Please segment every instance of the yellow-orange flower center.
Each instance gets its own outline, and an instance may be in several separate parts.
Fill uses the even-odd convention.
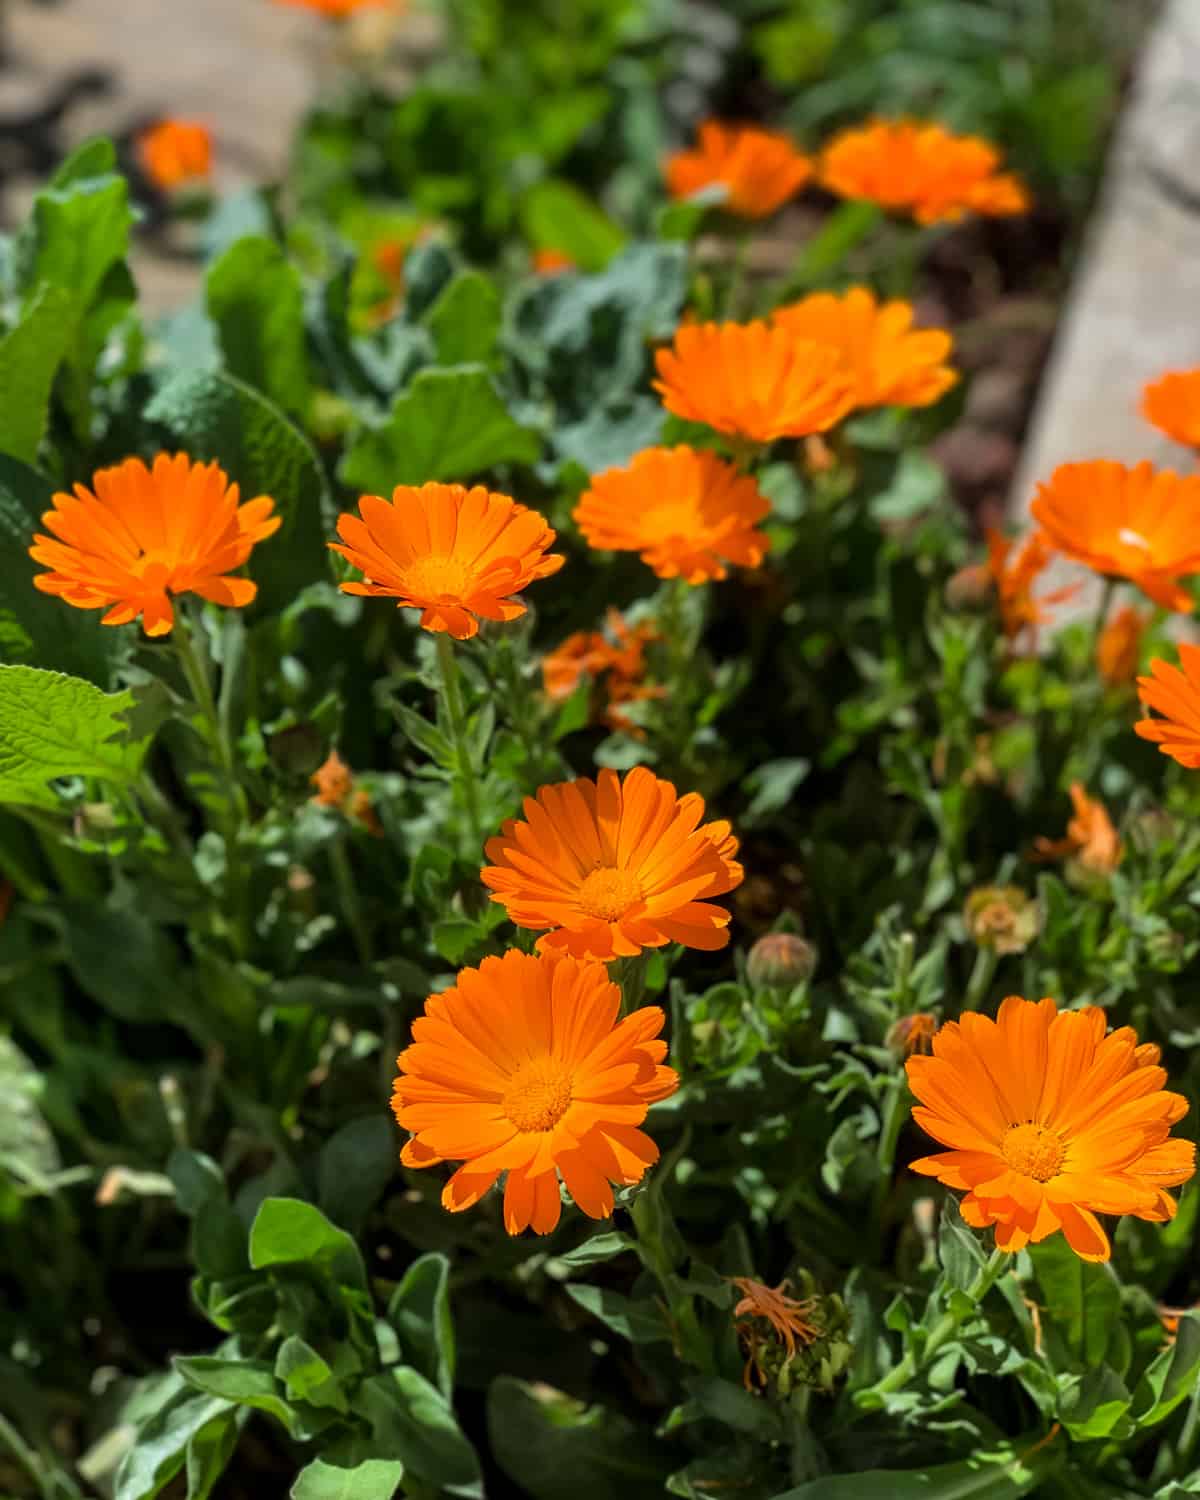
[[[603,867],[595,870],[585,879],[578,893],[578,904],[587,915],[603,921],[617,921],[643,898],[641,887],[636,876],[628,871],[614,868]]]
[[[565,1113],[571,1102],[573,1080],[570,1070],[562,1063],[548,1057],[529,1061],[514,1074],[501,1106],[510,1121],[523,1133],[549,1131]]]
[[[1061,1139],[1055,1132],[1040,1124],[1026,1123],[1010,1127],[1001,1139],[1001,1154],[1011,1169],[1023,1175],[1044,1183],[1059,1173],[1065,1156],[1065,1147]]]
[[[469,574],[467,564],[459,558],[446,555],[432,555],[414,560],[404,571],[404,585],[413,598],[438,601],[462,599],[467,588]]]

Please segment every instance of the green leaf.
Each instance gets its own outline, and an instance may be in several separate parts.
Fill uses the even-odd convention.
[[[572,1250],[556,1258],[573,1269],[612,1259],[628,1251],[637,1251],[639,1243],[629,1236],[618,1232],[609,1232],[594,1235]]]
[[[501,300],[495,286],[489,278],[477,271],[462,271],[446,286],[422,320],[432,335],[439,364],[489,363],[494,354],[501,327]]]
[[[534,1500],[643,1500],[662,1500],[666,1478],[679,1461],[676,1452],[658,1443],[645,1428],[600,1405],[588,1406],[545,1384],[531,1385],[505,1375],[494,1380],[488,1392],[487,1417],[490,1446],[503,1472]]]
[[[224,1179],[216,1163],[201,1153],[179,1148],[168,1158],[167,1173],[175,1187],[178,1206],[192,1221],[191,1254],[197,1269],[202,1275],[217,1278],[231,1278],[243,1275],[249,1270],[247,1234],[242,1222],[230,1204]]]
[[[146,742],[131,743],[121,715],[135,703],[131,691],[107,694],[90,682],[60,673],[23,666],[0,666],[0,802],[58,811],[62,803],[47,784],[54,778],[93,775],[124,786],[137,777],[146,748]]]
[[[0,340],[0,451],[28,463],[34,462],[47,425],[51,394],[56,373],[69,348],[73,332],[71,295],[63,288],[50,284],[41,284],[17,324]]]
[[[174,1369],[190,1384],[209,1395],[274,1416],[291,1434],[296,1435],[296,1419],[291,1407],[281,1396],[278,1383],[270,1365],[260,1361],[216,1356],[176,1356],[172,1362]]]
[[[92,901],[74,901],[62,905],[67,964],[80,988],[113,1014],[124,1021],[152,1023],[163,1020],[163,992],[173,993],[178,965],[173,948],[162,927],[136,908],[114,908]]]
[[[206,301],[229,372],[291,413],[305,413],[311,398],[303,318],[303,292],[298,272],[275,242],[262,236],[248,236],[233,243],[211,266],[206,276]]]
[[[216,461],[239,486],[243,501],[264,493],[272,497],[283,523],[280,530],[257,547],[248,568],[259,584],[259,606],[264,612],[286,608],[309,583],[329,578],[326,538],[332,535],[334,516],[323,469],[311,444],[276,407],[244,383],[222,372],[188,370],[174,373],[164,381],[144,411],[145,420],[156,424],[195,460]]]
[[[1125,1438],[1135,1429],[1126,1414],[1130,1405],[1130,1394],[1120,1377],[1108,1366],[1102,1365],[1087,1371],[1082,1375],[1067,1377],[1064,1382],[1059,1411],[1060,1418],[1071,1439],[1085,1441],[1104,1437]]]
[[[59,1169],[61,1160],[56,1142],[39,1109],[43,1080],[31,1062],[8,1036],[0,1034],[0,1171],[7,1172],[19,1182],[38,1185]]]
[[[482,1500],[483,1493],[478,1459],[443,1395],[413,1368],[395,1367],[386,1373],[369,1378],[361,1384],[355,1406],[370,1424],[374,1444],[381,1450],[399,1456],[407,1473],[453,1495]]]
[[[383,1459],[367,1459],[351,1467],[341,1467],[318,1457],[306,1466],[297,1477],[290,1491],[291,1500],[392,1500],[403,1476],[403,1464],[397,1460]]]
[[[168,1376],[162,1382],[168,1394],[164,1403],[138,1426],[135,1440],[116,1473],[113,1500],[152,1500],[184,1467],[189,1443],[194,1435],[233,1409],[229,1401],[189,1391],[176,1376]]]
[[[1071,1249],[1064,1236],[1054,1235],[1041,1243],[1027,1247],[1038,1281],[1046,1298],[1047,1320],[1063,1340],[1069,1352],[1080,1364],[1093,1367],[1101,1364],[1120,1317],[1120,1292],[1114,1277],[1106,1265],[1085,1262]]]
[[[439,1389],[448,1401],[452,1398],[456,1352],[453,1323],[449,1300],[449,1281],[450,1263],[446,1256],[436,1252],[421,1256],[410,1266],[389,1300],[387,1317],[399,1340],[402,1358]]]
[[[95,143],[78,151],[44,190],[37,194],[29,221],[21,228],[16,247],[19,285],[31,297],[45,282],[68,293],[73,311],[72,322],[77,324],[112,268],[125,257],[132,218],[125,179],[111,171],[111,163],[100,171],[94,171],[104,158],[104,143]]]
[[[575,1302],[599,1319],[615,1332],[635,1343],[651,1343],[671,1340],[671,1331],[658,1306],[647,1299],[635,1301],[608,1289],[584,1285],[568,1284],[565,1289]]]
[[[600,271],[626,246],[626,233],[583,193],[566,180],[546,179],[532,187],[521,203],[522,227],[527,238],[535,247],[557,250],[567,254],[582,271]]]
[[[240,1430],[237,1411],[228,1411],[209,1421],[189,1439],[186,1450],[187,1500],[208,1500],[228,1464],[238,1441]]]
[[[381,1111],[349,1122],[338,1130],[322,1147],[317,1161],[318,1201],[323,1212],[336,1223],[353,1232],[358,1230],[396,1170],[397,1148],[394,1129],[389,1116]]]
[[[911,1470],[879,1470],[821,1478],[774,1496],[772,1500],[1016,1500],[1035,1491],[1049,1469],[1058,1464],[1059,1456],[1052,1444],[1038,1449],[1039,1435],[1033,1435],[1025,1443],[1004,1445],[960,1462]]]
[[[388,495],[399,484],[418,485],[431,480],[465,480],[504,462],[534,464],[540,453],[539,439],[511,418],[485,367],[466,365],[420,371],[398,399],[385,426],[361,434],[349,449],[338,471],[343,482],[357,490]]]
[[[326,1271],[342,1284],[365,1290],[367,1285],[365,1269],[357,1246],[351,1237],[332,1223],[312,1204],[293,1198],[269,1197],[261,1203],[250,1230],[250,1264],[256,1270],[273,1266],[306,1263],[313,1264]]]
[[[1138,1427],[1152,1426],[1166,1419],[1181,1402],[1190,1397],[1200,1379],[1200,1315],[1190,1313],[1180,1318],[1174,1344],[1157,1355],[1145,1371],[1135,1389],[1131,1414]]]
[[[348,1409],[347,1398],[334,1371],[325,1359],[303,1339],[296,1335],[289,1335],[281,1345],[276,1356],[274,1371],[275,1377],[284,1385],[289,1401],[300,1401],[319,1407],[328,1407],[344,1414]]]
[[[987,1261],[977,1237],[968,1227],[962,1219],[956,1200],[947,1196],[944,1204],[939,1227],[938,1248],[939,1258],[949,1286],[965,1292],[971,1285]]]

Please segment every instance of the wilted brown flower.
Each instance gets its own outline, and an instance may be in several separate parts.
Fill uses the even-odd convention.
[[[1003,955],[1025,952],[1040,932],[1041,916],[1037,902],[1018,887],[1010,886],[978,887],[969,894],[964,910],[964,918],[969,936],[979,946]]]

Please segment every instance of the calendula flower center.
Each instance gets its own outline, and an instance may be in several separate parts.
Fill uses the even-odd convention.
[[[460,600],[467,590],[469,571],[467,564],[459,558],[448,555],[434,555],[414,560],[404,571],[403,579],[406,590],[416,599],[445,600]]]
[[[510,1121],[523,1133],[549,1131],[565,1113],[572,1100],[572,1075],[565,1065],[550,1058],[541,1058],[527,1063],[514,1074],[501,1106]]]
[[[627,870],[603,867],[592,872],[583,883],[578,893],[578,904],[587,915],[603,921],[617,921],[642,899],[642,891],[637,877]]]
[[[1014,1171],[1041,1182],[1048,1181],[1060,1171],[1065,1155],[1065,1145],[1055,1132],[1040,1124],[1025,1123],[1010,1127],[1001,1139],[1001,1155]]]

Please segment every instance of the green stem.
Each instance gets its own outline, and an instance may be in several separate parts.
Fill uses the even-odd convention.
[[[453,644],[448,634],[440,632],[435,639],[444,706],[456,759],[457,780],[463,798],[474,857],[481,853],[484,843],[475,770],[467,737],[467,720],[458,665]]]
[[[745,289],[749,250],[752,233],[751,226],[745,225],[740,228],[735,244],[730,276],[723,305],[723,316],[727,321],[736,320]]]
[[[191,846],[178,814],[168,801],[148,772],[143,772],[134,788],[136,799],[141,802],[149,814],[152,822],[159,828],[175,851],[190,860],[192,856]]]
[[[36,1485],[43,1500],[56,1500],[56,1496],[60,1494],[53,1476],[47,1472],[43,1459],[25,1441],[14,1425],[0,1412],[0,1440],[11,1452],[19,1464],[24,1468]],[[71,1489],[77,1495],[78,1491],[72,1484]]]
[[[373,963],[373,951],[370,931],[364,915],[356,883],[343,836],[337,835],[328,846],[330,864],[343,914],[353,936],[360,961],[365,967]]]
[[[900,1389],[917,1373],[930,1365],[938,1352],[955,1335],[962,1323],[976,1311],[979,1304],[1010,1261],[1009,1253],[996,1248],[986,1263],[979,1271],[965,1295],[972,1306],[959,1312],[947,1309],[930,1333],[919,1358],[910,1351],[872,1390],[881,1395]]]
[[[1092,622],[1087,649],[1082,666],[1083,675],[1088,678],[1095,673],[1098,647],[1115,593],[1118,586],[1118,579],[1107,575],[1104,581],[1096,613]]]
[[[962,1010],[978,1010],[985,999],[992,982],[998,962],[999,955],[993,947],[979,947],[968,983],[962,1006]]]
[[[906,1074],[901,1068],[889,1079],[888,1092],[882,1111],[881,1127],[876,1156],[878,1175],[875,1188],[871,1221],[878,1235],[882,1235],[884,1219],[883,1211],[893,1178],[895,1155],[900,1134],[907,1115],[908,1090]]]

